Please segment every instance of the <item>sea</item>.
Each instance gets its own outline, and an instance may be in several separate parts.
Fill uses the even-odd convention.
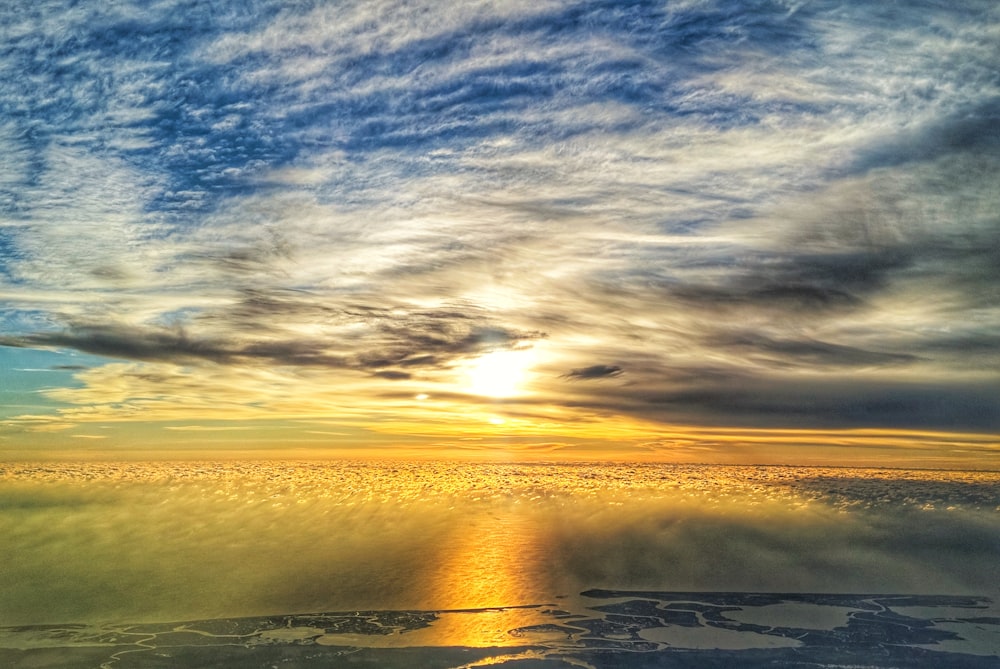
[[[564,667],[1000,667],[1000,473],[864,468],[654,464],[356,460],[256,461],[0,463],[0,666],[13,668],[252,667],[403,667],[549,669]]]

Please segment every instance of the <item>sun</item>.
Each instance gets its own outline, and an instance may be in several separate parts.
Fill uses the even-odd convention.
[[[526,379],[528,366],[533,362],[533,355],[531,350],[504,350],[489,353],[475,360],[467,372],[470,391],[475,394],[498,398],[510,397],[522,393],[522,387]]]

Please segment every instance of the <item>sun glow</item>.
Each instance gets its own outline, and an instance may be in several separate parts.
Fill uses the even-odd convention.
[[[527,370],[534,360],[534,353],[530,350],[515,350],[511,351],[497,351],[489,353],[476,360],[468,371],[469,390],[475,394],[498,398],[509,397],[523,393],[523,387],[527,374]]]

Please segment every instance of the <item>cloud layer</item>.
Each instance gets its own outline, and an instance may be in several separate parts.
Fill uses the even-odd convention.
[[[241,417],[416,416],[388,397],[448,397],[447,412],[483,405],[466,380],[477,359],[495,350],[534,351],[516,410],[551,421],[602,417],[688,425],[1000,431],[1000,191],[999,11],[989,2],[857,6],[828,2],[474,2],[446,10],[436,3],[198,3],[167,0],[152,5],[27,2],[0,20],[0,118],[0,328],[4,347],[82,352],[108,358],[109,368],[81,371],[73,387],[37,387],[64,404],[63,420],[159,420],[150,407],[238,407]],[[316,401],[335,387],[338,401]]]
[[[726,592],[969,593],[997,597],[996,473],[958,473],[799,468],[523,465],[390,462],[384,465],[336,460],[322,463],[131,463],[5,468],[4,506],[15,511],[0,517],[5,540],[0,549],[10,585],[4,589],[0,625],[104,620],[151,621],[221,618],[308,611],[433,610],[540,604],[572,605],[579,593],[592,587]]]

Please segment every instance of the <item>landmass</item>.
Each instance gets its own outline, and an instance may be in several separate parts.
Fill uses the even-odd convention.
[[[947,667],[958,669],[997,669],[1000,665],[1000,619],[986,597],[933,595],[682,592],[591,590],[582,593],[580,610],[548,604],[524,607],[437,611],[368,611],[313,613],[179,622],[110,625],[64,624],[0,627],[0,665],[14,669],[157,669],[212,666],[217,668],[404,667],[463,669],[489,665],[520,669],[686,667],[783,667],[791,669],[856,666],[884,669]],[[508,629],[504,645],[456,645],[434,634],[446,619],[460,617],[466,622],[511,611],[526,608],[539,623]]]

